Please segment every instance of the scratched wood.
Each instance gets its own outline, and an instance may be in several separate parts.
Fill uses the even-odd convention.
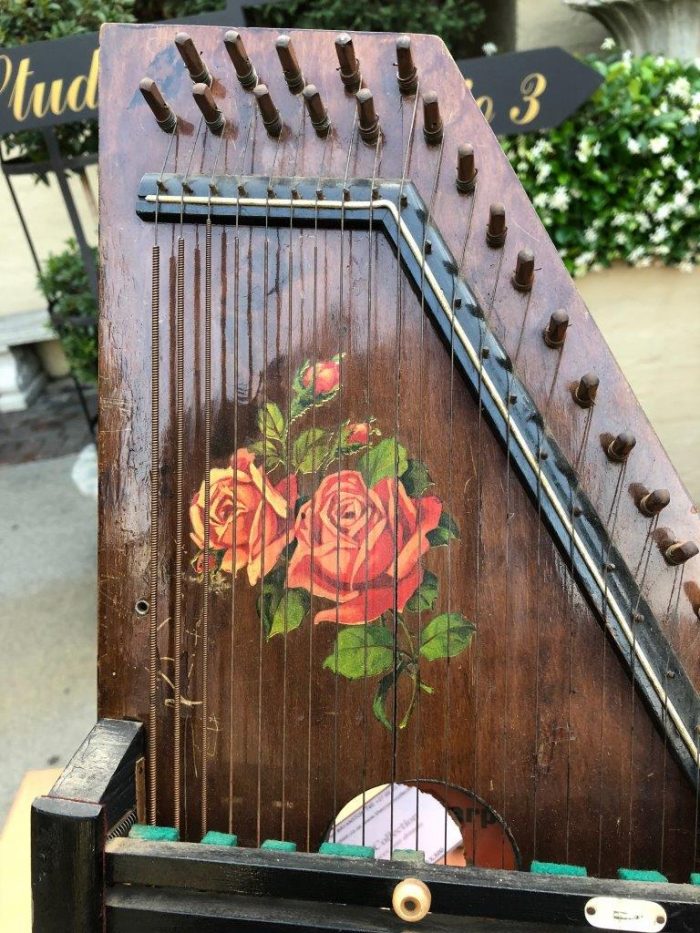
[[[261,588],[248,586],[241,571],[234,585],[210,595],[209,722],[201,723],[202,587],[188,565],[195,553],[188,537],[184,555],[184,836],[196,840],[200,824],[200,756],[205,726],[209,745],[208,826],[234,829],[245,845],[282,835],[314,849],[337,811],[362,789],[390,780],[446,780],[476,792],[505,819],[524,857],[571,862],[610,876],[621,865],[659,869],[682,881],[693,867],[695,798],[606,638],[457,373],[451,382],[449,353],[433,331],[386,241],[365,231],[253,230],[227,226],[213,230],[212,466],[219,467],[254,435],[259,406],[272,399],[285,411],[290,399],[290,376],[308,359],[344,354],[342,392],[317,413],[320,428],[374,417],[378,428],[428,464],[435,492],[460,526],[460,540],[430,552],[426,565],[441,579],[438,611],[458,611],[477,625],[471,648],[449,661],[431,661],[423,675],[435,693],[422,693],[408,725],[397,733],[395,765],[391,735],[370,713],[375,682],[337,678],[321,665],[333,650],[336,625],[308,621],[289,635],[263,640],[255,605]],[[378,177],[411,179],[432,214],[454,255],[461,256],[470,210],[474,210],[464,272],[525,383],[598,512],[607,520],[620,469],[605,458],[600,436],[631,428],[638,440],[625,472],[613,539],[630,567],[636,569],[650,524],[635,507],[640,488],[668,487],[672,495],[654,539],[700,539],[696,511],[443,45],[436,37],[412,37],[422,89],[438,88],[445,131],[444,150],[424,144],[420,112],[411,150],[406,158],[415,97],[401,98],[395,81],[395,36],[357,34],[355,41],[365,82],[374,92],[383,132]],[[106,26],[101,35],[101,177],[100,568],[99,715],[148,718],[148,619],[134,609],[148,595],[150,412],[150,256],[155,230],[134,215],[136,189],[142,174],[161,170],[167,145],[136,89],[142,75],[154,77],[182,120],[169,167],[183,173],[191,155],[198,121],[188,78],[173,45],[173,26]],[[268,139],[251,99],[236,80],[217,28],[189,29],[215,77],[213,94],[229,122],[216,172],[366,178],[374,172],[375,148],[353,141],[354,99],[341,88],[331,33],[294,31],[292,37],[306,78],[318,86],[334,124],[329,142],[320,141],[302,119],[301,102],[287,91],[274,48],[275,30],[246,30],[244,40],[261,78],[268,84],[285,126],[279,144]],[[162,265],[158,724],[158,821],[172,823],[172,689],[175,506],[174,435],[175,225],[159,224]],[[185,503],[198,490],[204,475],[204,227],[185,225]],[[655,547],[645,577],[644,594],[695,684],[700,684],[697,638],[700,583],[695,565],[672,570]],[[460,197],[453,186],[457,145],[473,144],[480,172],[474,196]],[[533,247],[538,272],[530,298],[515,292],[509,282],[518,249]],[[506,204],[509,233],[502,253],[487,247],[483,237],[489,203]],[[549,313],[565,307],[573,323],[561,355],[545,347],[541,334]],[[571,401],[571,384],[590,369],[602,380],[597,403],[589,415]],[[191,172],[212,173],[219,143],[208,136],[195,147]],[[307,477],[301,492],[308,495],[319,477]],[[402,685],[397,698],[402,710],[409,700]],[[291,444],[302,429],[292,424]],[[592,421],[582,450],[586,418]]]

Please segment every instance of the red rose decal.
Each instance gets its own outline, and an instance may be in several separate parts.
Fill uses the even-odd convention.
[[[302,588],[337,603],[337,607],[316,612],[314,622],[337,621],[346,624],[357,624],[376,619],[384,612],[394,607],[395,589],[397,593],[396,609],[401,612],[421,581],[423,573],[420,558],[430,547],[426,535],[437,527],[442,509],[440,500],[433,496],[411,499],[400,480],[385,477],[368,489],[360,472],[345,470],[324,478],[311,500],[300,509],[295,525],[297,545],[288,567],[287,584],[290,588]]]
[[[305,388],[310,389],[316,394],[323,395],[336,391],[339,387],[340,379],[340,363],[335,360],[328,360],[308,366],[305,371],[301,374],[301,383]]]
[[[361,423],[351,423],[347,425],[347,432],[345,438],[345,443],[349,445],[363,445],[367,443],[371,432],[371,425],[366,422]]]

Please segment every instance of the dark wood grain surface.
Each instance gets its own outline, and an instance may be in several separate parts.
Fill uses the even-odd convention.
[[[433,332],[386,241],[362,231],[213,230],[212,466],[225,466],[234,448],[253,437],[257,407],[268,398],[287,406],[290,375],[316,352],[319,360],[346,352],[341,395],[317,413],[320,427],[375,416],[378,427],[427,463],[438,494],[459,525],[461,538],[426,558],[443,583],[439,609],[464,613],[478,627],[471,649],[450,661],[432,661],[425,679],[439,689],[422,698],[393,755],[391,736],[369,712],[375,683],[337,679],[321,666],[336,637],[333,623],[310,624],[261,645],[255,590],[237,578],[235,611],[230,590],[211,595],[209,683],[209,826],[226,830],[233,788],[233,828],[247,845],[282,832],[304,847],[315,848],[334,814],[356,793],[392,778],[447,780],[477,792],[505,818],[525,858],[572,862],[609,876],[621,865],[659,868],[681,881],[693,867],[695,799],[592,613],[579,593],[474,401],[456,374],[451,382],[449,353]],[[355,40],[364,80],[374,93],[383,133],[380,156],[353,135],[355,104],[339,80],[332,33],[291,33],[305,77],[319,87],[334,127],[324,142],[302,120],[301,102],[287,91],[274,48],[275,30],[246,30],[246,47],[281,112],[284,128],[279,142],[268,139],[250,96],[237,83],[217,28],[193,27],[191,33],[215,77],[213,94],[229,123],[217,160],[218,140],[200,133],[190,171],[232,173],[313,176],[411,178],[455,256],[461,256],[473,211],[463,271],[562,450],[578,468],[582,487],[607,523],[630,569],[637,569],[651,525],[635,506],[640,488],[669,487],[671,501],[654,533],[654,540],[700,538],[697,513],[446,50],[436,37],[412,38],[421,90],[438,89],[445,130],[444,147],[424,144],[420,106],[412,146],[406,158],[415,97],[400,98],[395,76],[395,36],[358,34]],[[137,601],[148,596],[150,412],[150,258],[155,230],[134,215],[136,188],[143,173],[161,170],[168,142],[138,95],[137,83],[145,73],[156,79],[181,119],[169,169],[183,172],[190,160],[198,119],[188,79],[172,42],[176,27],[107,26],[102,30],[101,131],[100,608],[99,715],[148,718],[148,618],[134,611]],[[158,227],[162,258],[161,383],[160,672],[172,674],[174,495],[174,243],[179,227]],[[203,361],[204,229],[186,225],[185,496],[188,503],[204,476]],[[698,561],[671,569],[655,544],[644,576],[643,591],[694,683],[700,684]],[[198,838],[201,738],[201,586],[189,572],[184,589],[186,683],[183,710],[187,838]],[[158,697],[159,823],[172,823],[172,692],[161,677]],[[475,147],[479,172],[474,195],[458,195],[454,185],[457,146],[468,141]],[[509,276],[524,245],[535,250],[537,278],[529,296],[513,290]],[[509,228],[504,250],[489,249],[483,237],[489,205],[505,202]],[[566,307],[572,322],[562,353],[546,348],[541,333],[551,311]],[[606,458],[600,437],[632,429],[638,442],[624,469]],[[590,369],[602,380],[595,408],[585,411],[572,402],[571,384]],[[614,516],[610,513],[617,482],[622,490]],[[315,254],[318,301],[313,304]],[[195,553],[187,541],[185,567]],[[234,385],[234,339],[239,349]]]

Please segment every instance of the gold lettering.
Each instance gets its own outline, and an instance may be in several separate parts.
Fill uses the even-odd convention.
[[[522,116],[520,107],[514,105],[509,112],[510,121],[518,125],[525,125],[532,122],[540,111],[540,104],[538,98],[543,94],[547,87],[547,80],[543,74],[535,72],[528,75],[521,82],[520,91],[524,103],[528,104]]]
[[[88,75],[81,75],[75,78],[69,85],[66,96],[67,106],[74,112],[80,112],[85,109],[94,109],[97,104],[97,86],[99,62],[99,50],[94,50]]]
[[[489,124],[493,120],[494,114],[494,105],[493,98],[487,95],[484,95],[476,99],[476,103]]]
[[[0,61],[4,66],[4,74],[3,79],[0,85],[0,95],[4,92],[10,80],[12,72],[12,64],[8,55],[0,55]]]
[[[10,102],[12,109],[13,116],[20,122],[25,120],[29,112],[30,103],[25,110],[24,103],[27,84],[27,80],[33,73],[30,68],[30,58],[23,58],[20,62],[12,91],[10,97]]]

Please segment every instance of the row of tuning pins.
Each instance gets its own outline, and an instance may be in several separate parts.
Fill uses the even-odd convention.
[[[376,144],[381,131],[372,93],[364,84],[352,37],[342,33],[335,41],[340,78],[347,92],[356,95],[359,135],[366,144]],[[276,139],[282,133],[282,120],[266,85],[261,83],[238,31],[230,30],[224,34],[224,44],[241,86],[254,94],[267,133]],[[331,120],[316,85],[306,83],[290,37],[282,34],[276,41],[276,49],[287,87],[291,93],[302,95],[312,126],[319,137],[326,138],[331,128]],[[177,33],[175,45],[193,82],[193,97],[210,131],[217,136],[223,133],[226,122],[211,93],[213,78],[189,34]],[[397,84],[402,95],[416,94],[418,87],[418,73],[412,54],[410,37],[401,35],[396,42]],[[158,124],[167,133],[175,132],[178,119],[151,77],[140,81],[140,89]],[[422,93],[423,113],[423,135],[427,145],[436,146],[442,143],[444,132],[437,93],[431,92]],[[475,190],[478,172],[473,146],[465,144],[458,148],[455,184],[459,194],[469,195]],[[496,250],[504,247],[508,231],[505,207],[501,202],[490,205],[485,237],[488,246]],[[535,276],[535,258],[531,249],[523,248],[518,253],[510,284],[519,292],[530,292]],[[559,350],[563,347],[569,325],[569,317],[565,310],[557,310],[551,316],[542,334],[547,347]],[[573,389],[573,401],[583,409],[594,406],[600,380],[594,373],[585,373]],[[667,489],[656,489],[642,495],[637,502],[638,510],[647,517],[655,518],[669,505],[670,495]],[[610,440],[605,449],[610,462],[625,463],[636,444],[635,436],[625,430]],[[699,552],[693,541],[669,541],[663,549],[664,557],[670,565],[681,565]]]

